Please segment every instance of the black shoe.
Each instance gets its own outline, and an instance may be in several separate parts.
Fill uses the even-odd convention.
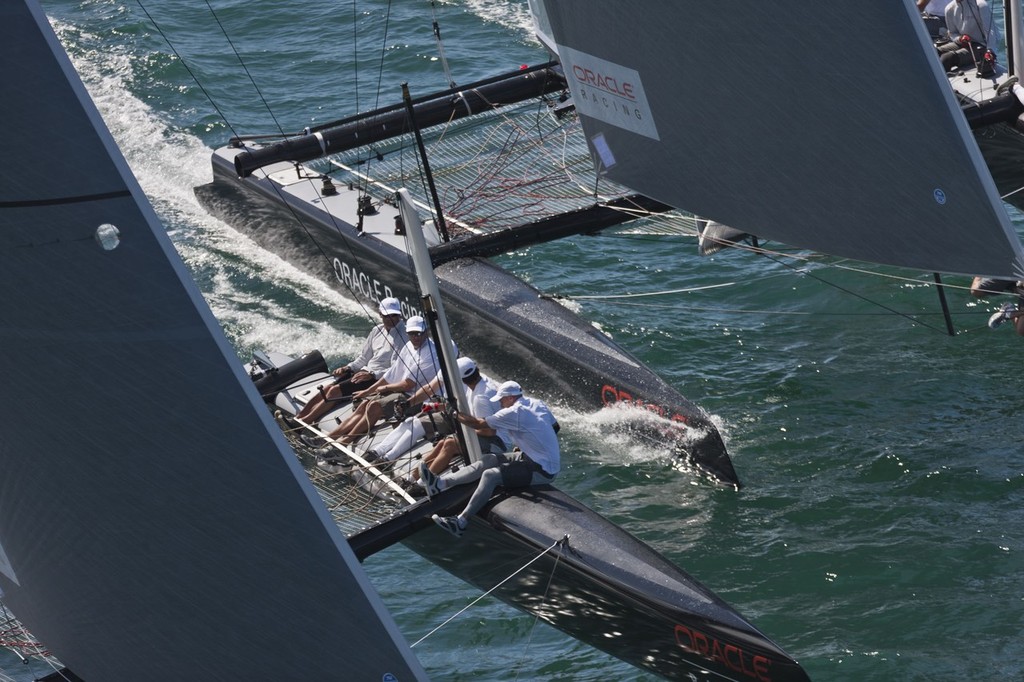
[[[400,488],[401,486],[406,493],[415,498],[421,498],[426,496],[426,491],[420,483],[416,481],[409,481],[405,479],[401,479],[399,482]]]
[[[315,454],[318,460],[331,464],[344,464],[351,468],[352,464],[351,459],[343,452],[331,446],[324,446],[316,449]]]
[[[1012,88],[1018,81],[1018,76],[1012,76],[997,87],[996,94],[1001,95],[1007,92],[1012,92]]]
[[[369,450],[363,454],[363,458],[372,466],[376,467],[382,473],[391,470],[394,466],[394,462],[386,459],[379,454],[374,450]]]

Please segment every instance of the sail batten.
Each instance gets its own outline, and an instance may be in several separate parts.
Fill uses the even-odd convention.
[[[655,199],[755,235],[833,255],[930,271],[1018,278],[1024,273],[1024,252],[919,19],[908,3],[872,0],[853,13],[833,3],[743,3],[739,12],[717,5],[659,3],[634,10],[620,2],[546,2],[546,11],[570,87],[596,160],[605,176]]]

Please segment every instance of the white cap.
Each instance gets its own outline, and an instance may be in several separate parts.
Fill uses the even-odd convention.
[[[493,402],[499,402],[501,398],[511,396],[519,396],[523,394],[520,385],[514,381],[506,381],[499,386],[495,395],[495,396],[490,399]]]
[[[397,298],[388,297],[380,300],[379,305],[379,311],[381,315],[397,315],[401,316],[402,314],[400,302]]]
[[[405,328],[407,332],[424,332],[426,329],[425,320],[420,316],[414,316],[409,318],[406,322]]]
[[[472,375],[477,369],[476,363],[471,359],[467,357],[461,357],[457,359],[457,363],[460,373],[462,379],[465,379]]]

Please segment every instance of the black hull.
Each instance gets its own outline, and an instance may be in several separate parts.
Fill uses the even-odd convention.
[[[435,526],[430,516],[458,514],[475,490],[474,484],[447,488],[430,498],[413,499],[395,484],[409,474],[432,445],[424,441],[383,469],[360,458],[361,447],[346,450],[355,467],[347,469],[322,461],[301,442],[294,427],[282,420],[281,424],[356,556],[362,561],[399,541],[451,574],[587,644],[668,679],[804,682],[809,678],[798,664],[723,600],[650,547],[578,501],[550,485],[499,491],[471,521],[467,533],[457,540]],[[274,403],[276,408],[289,412],[315,392],[317,383],[328,376],[322,370],[306,376],[302,368],[317,364],[319,352],[299,359],[264,356],[253,376],[260,383],[268,377],[291,382]],[[345,415],[344,408],[328,422]]]
[[[484,591],[492,589],[511,570],[524,565],[567,535],[568,542],[545,555],[491,594],[508,604],[538,617],[576,639],[627,662],[669,679],[803,682],[809,679],[801,666],[716,595],[645,544],[568,495],[552,487],[544,486],[498,497],[476,518],[463,538],[455,539],[426,522],[429,529],[406,538],[402,543],[441,568]]]
[[[738,486],[738,480],[719,432],[704,412],[584,320],[556,302],[543,298],[539,292],[485,258],[462,258],[442,265],[435,269],[453,334],[462,350],[500,376],[517,378],[546,400],[570,400],[569,407],[591,409],[624,402],[645,409],[636,420],[625,420],[623,427],[676,448],[676,452],[722,482]],[[242,180],[237,176],[229,153],[214,153],[214,183],[197,189],[197,194],[207,209],[299,267],[369,302],[388,295],[400,298],[411,313],[418,308],[419,296],[407,254],[381,240],[359,235],[355,227],[334,213],[333,218],[307,199],[277,191],[261,173]],[[647,418],[647,410],[665,418],[657,420]],[[333,268],[324,254],[334,259]]]
[[[1018,123],[996,123],[974,130],[974,136],[995,182],[999,193],[1005,201],[1020,210],[1024,211],[1024,191],[1017,191],[1024,187],[1024,135],[1018,127]]]

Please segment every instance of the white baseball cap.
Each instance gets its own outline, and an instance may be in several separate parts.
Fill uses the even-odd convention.
[[[498,402],[501,398],[511,396],[519,396],[523,394],[520,385],[514,381],[506,381],[499,386],[495,395],[491,400],[493,402]]]
[[[426,329],[425,320],[420,316],[414,316],[409,318],[406,322],[405,328],[407,332],[424,332]]]
[[[397,298],[389,297],[380,300],[379,305],[379,311],[381,315],[402,315],[401,305],[400,302]]]
[[[471,359],[467,357],[461,357],[457,359],[457,364],[460,372],[461,378],[465,379],[471,376],[477,369],[476,363]]]

